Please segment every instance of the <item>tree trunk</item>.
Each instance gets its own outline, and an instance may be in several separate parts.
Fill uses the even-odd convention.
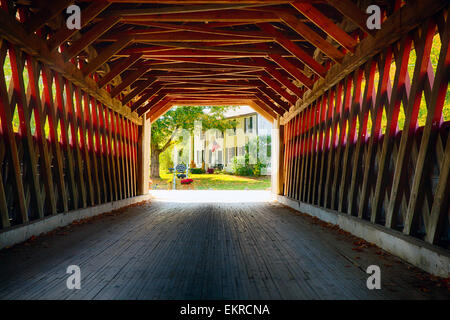
[[[159,169],[160,169],[159,157],[161,152],[160,150],[153,148],[152,147],[151,154],[151,178],[154,179],[160,179]]]

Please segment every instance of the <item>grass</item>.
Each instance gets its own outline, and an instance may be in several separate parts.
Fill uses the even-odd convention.
[[[190,174],[189,177],[195,181],[189,186],[179,184],[181,179],[177,179],[176,189],[213,190],[265,190],[269,189],[271,185],[270,176],[254,177],[244,177],[220,173],[214,174]],[[153,180],[153,183],[150,189],[167,190],[172,188],[171,184],[173,177],[173,175],[169,173],[160,173],[161,179]]]

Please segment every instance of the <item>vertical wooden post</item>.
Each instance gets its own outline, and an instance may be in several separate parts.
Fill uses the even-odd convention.
[[[282,172],[283,165],[282,164],[281,151],[283,143],[280,131],[280,118],[279,116],[274,120],[272,125],[271,160],[271,179],[272,195],[280,195],[282,191],[282,186],[281,182]]]
[[[138,195],[144,195],[149,192],[150,172],[150,161],[151,139],[151,126],[150,119],[146,119],[144,116],[143,124],[138,128],[139,132],[138,141]]]

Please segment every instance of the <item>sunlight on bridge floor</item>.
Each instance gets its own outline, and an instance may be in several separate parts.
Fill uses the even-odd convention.
[[[222,203],[263,202],[267,202],[272,201],[272,196],[270,191],[262,190],[153,190],[149,193],[153,196],[153,201],[170,202],[211,203]]]

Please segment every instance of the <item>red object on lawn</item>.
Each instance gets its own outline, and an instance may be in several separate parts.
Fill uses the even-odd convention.
[[[189,184],[193,182],[193,179],[182,179],[181,182],[181,184]]]

